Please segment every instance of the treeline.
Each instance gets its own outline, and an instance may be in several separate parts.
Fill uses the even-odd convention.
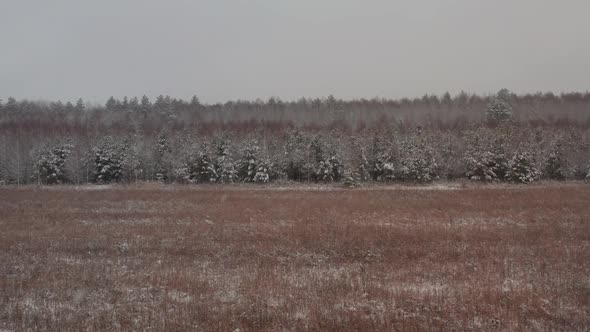
[[[213,134],[223,130],[246,133],[261,127],[278,132],[291,128],[299,128],[311,131],[318,131],[335,129],[353,131],[382,129],[392,122],[400,122],[407,126],[418,126],[442,129],[461,129],[485,119],[484,110],[493,97],[461,93],[454,97],[447,93],[442,96],[426,95],[420,98],[395,100],[387,99],[362,99],[345,101],[333,97],[284,101],[274,97],[264,101],[231,101],[221,104],[202,104],[196,96],[189,101],[162,95],[152,101],[147,96],[119,99],[111,97],[104,105],[90,105],[80,99],[76,102],[40,102],[14,99],[0,100],[0,131],[19,131],[25,134],[76,135],[87,133],[94,135],[118,135],[140,132],[155,135],[165,128],[173,132],[187,130],[196,130],[203,134]],[[590,128],[590,92],[557,94],[543,93],[522,95],[508,94],[513,110],[513,120],[519,123],[535,126],[570,126]]]
[[[470,110],[475,120],[449,126],[433,122],[416,122],[401,118],[394,111],[371,126],[359,126],[360,120],[339,123],[319,121],[312,126],[303,122],[297,125],[281,120],[264,122],[250,119],[247,114],[265,113],[265,108],[291,110],[287,113],[294,119],[300,111],[307,115],[315,101],[288,103],[272,100],[262,103],[235,103],[239,109],[245,105],[261,105],[260,109],[231,120],[222,113],[229,105],[202,105],[196,97],[189,102],[161,96],[152,104],[147,97],[118,100],[112,98],[103,106],[89,107],[80,100],[75,104],[18,102],[12,98],[2,105],[0,120],[0,184],[110,183],[115,182],[158,181],[169,183],[230,183],[241,182],[264,183],[287,180],[302,182],[343,182],[350,185],[366,182],[409,182],[424,183],[440,179],[451,180],[465,178],[476,181],[507,181],[526,184],[543,178],[559,180],[590,179],[590,134],[587,126],[578,120],[535,122],[522,121],[522,106],[528,97],[515,95],[504,89],[496,95],[484,98],[475,96],[467,98],[469,105],[481,104],[481,108]],[[578,104],[578,119],[588,116],[589,94],[534,95],[533,100],[572,106]],[[345,102],[329,98],[318,101],[316,115],[327,120],[331,114],[344,114],[360,101]],[[461,104],[462,97],[449,98],[448,94],[441,98],[426,98],[405,102],[411,105],[434,105],[439,108],[447,102],[449,108],[438,113],[448,115]],[[375,101],[368,102],[370,110],[387,109],[384,105],[401,105],[402,101]],[[202,120],[216,111],[223,115],[215,122]]]
[[[474,126],[458,131],[423,128],[409,128],[393,123],[388,129],[357,134],[336,130],[321,133],[292,129],[280,134],[261,130],[247,135],[222,134],[213,136],[199,135],[190,131],[171,133],[165,130],[154,137],[133,135],[96,137],[57,137],[47,140],[21,140],[16,136],[0,135],[0,183],[7,184],[110,183],[114,182],[159,181],[169,183],[266,183],[276,181],[321,182],[343,182],[350,185],[366,182],[403,182],[424,183],[439,180],[470,179],[476,181],[508,181],[518,183],[529,183],[543,178],[559,180],[590,179],[590,139],[587,132],[576,128],[538,128],[518,126],[511,123],[504,123],[494,126]]]

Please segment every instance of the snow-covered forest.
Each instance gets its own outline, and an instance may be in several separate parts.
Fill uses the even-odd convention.
[[[342,101],[333,97],[286,102],[273,98],[267,101],[239,101],[205,106],[195,97],[188,101],[161,96],[152,103],[148,98],[110,98],[104,106],[87,104],[81,100],[74,102],[33,102],[11,98],[0,102],[0,184],[110,183],[114,182],[159,181],[170,183],[267,183],[275,181],[340,182],[352,186],[367,182],[406,182],[425,183],[440,180],[469,179],[475,181],[528,183],[541,179],[590,179],[590,93],[517,95],[501,89],[496,95],[485,97],[463,93],[453,97],[449,94],[412,99],[388,100],[381,99]]]

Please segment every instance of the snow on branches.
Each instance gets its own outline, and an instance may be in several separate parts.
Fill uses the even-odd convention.
[[[60,184],[65,182],[66,180],[64,172],[64,167],[73,147],[74,146],[68,142],[64,143],[59,143],[52,146],[44,145],[39,152],[38,158],[35,164],[35,174],[39,180],[40,183],[47,184]]]

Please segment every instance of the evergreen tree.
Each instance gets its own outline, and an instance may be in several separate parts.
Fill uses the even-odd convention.
[[[247,145],[243,150],[241,160],[239,161],[238,172],[238,177],[241,181],[246,182],[254,182],[258,171],[258,167],[261,162],[259,159],[259,154],[260,148],[256,140]]]
[[[48,184],[60,184],[65,182],[66,180],[64,172],[65,164],[70,154],[73,147],[70,143],[65,143],[52,146],[45,145],[41,148],[37,162],[35,164],[35,174],[41,183]]]
[[[105,102],[105,107],[107,111],[113,112],[117,110],[118,101],[112,96],[107,100],[106,104]]]
[[[94,160],[94,175],[95,173],[94,181],[100,183],[119,182],[123,176],[123,171],[125,159],[125,145],[116,138],[111,136],[107,136],[100,140],[97,145],[93,148]]]
[[[122,169],[122,176],[129,182],[133,181],[137,182],[143,173],[142,165],[140,157],[140,147],[138,143],[137,139],[131,140],[129,139],[124,142],[123,150]]]
[[[128,103],[128,112],[133,114],[137,114],[140,112],[140,108],[139,99],[136,97],[134,97],[130,99]]]
[[[336,182],[340,180],[342,175],[343,169],[342,165],[335,155],[327,155],[321,160],[319,162],[316,168],[315,177],[317,181],[326,182]]]
[[[4,107],[5,112],[10,116],[13,117],[17,116],[17,115],[19,112],[19,107],[17,102],[15,98],[11,97],[9,97]]]
[[[141,99],[140,108],[140,110],[143,116],[145,117],[148,115],[152,108],[152,105],[149,99],[145,94]]]
[[[171,166],[170,159],[170,155],[172,151],[169,140],[168,135],[164,130],[158,136],[156,141],[156,145],[153,157],[155,178],[158,181],[165,182],[170,179]]]
[[[431,182],[438,178],[437,173],[438,166],[435,159],[433,149],[421,132],[417,135],[408,137],[404,141],[402,145],[401,174],[401,178],[407,181],[412,181],[422,183]]]
[[[82,113],[85,109],[85,105],[82,99],[80,98],[79,98],[76,103],[75,107],[75,111]]]
[[[390,154],[385,147],[385,144],[382,138],[378,136],[374,136],[373,147],[372,169],[371,171],[373,180],[381,182],[386,181],[392,181],[395,177],[395,173],[394,175],[395,168]]]
[[[510,93],[507,89],[501,89],[498,93],[490,102],[487,106],[486,115],[487,120],[493,122],[498,122],[510,120],[512,117],[512,107],[510,99],[511,98]]]
[[[201,106],[200,102],[197,96],[195,95],[193,95],[190,102],[190,106],[194,109],[195,108],[199,108],[197,107]]]
[[[286,174],[288,179],[298,181],[302,181],[310,178],[310,174],[308,164],[309,164],[306,151],[307,149],[307,138],[299,131],[289,131],[285,139],[284,149],[283,169]]]
[[[185,181],[189,183],[199,183],[216,182],[218,177],[214,165],[206,152],[199,150],[184,163],[183,167],[177,170],[177,175]]]
[[[253,179],[253,182],[258,183],[266,183],[270,182],[273,178],[274,176],[273,165],[271,161],[267,159],[263,159],[258,162],[258,163],[256,167],[256,171],[255,175]]]
[[[467,150],[465,151],[464,162],[467,169],[466,176],[470,179],[476,181],[501,181],[505,180],[509,169],[509,162],[506,156],[506,136],[502,134],[483,135],[480,131],[476,131],[469,134],[467,138]]]
[[[216,142],[216,156],[215,169],[217,177],[217,181],[221,183],[230,183],[234,182],[237,178],[237,172],[235,168],[234,162],[231,157],[230,148],[230,143],[227,137],[219,137]]]
[[[64,108],[67,113],[72,113],[75,109],[74,105],[69,101],[66,103]]]
[[[550,179],[561,180],[565,179],[565,173],[563,165],[563,155],[561,146],[561,142],[557,141],[558,142],[554,143],[548,153],[544,166],[544,175]]]
[[[520,183],[524,183],[524,184],[533,182],[537,180],[540,174],[540,173],[535,166],[533,159],[530,153],[521,151],[518,151],[511,160],[508,175],[509,180],[513,182]]]
[[[371,177],[370,170],[370,165],[365,152],[364,148],[361,148],[360,155],[360,161],[357,172],[358,174],[357,178],[361,181],[366,182],[364,181],[368,181]]]

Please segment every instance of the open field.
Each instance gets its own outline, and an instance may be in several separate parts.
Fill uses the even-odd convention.
[[[0,187],[0,330],[230,330],[250,331],[267,330],[586,330],[590,329],[590,184],[547,184],[528,186],[484,186],[390,187],[350,190],[316,187],[276,187],[265,191],[254,187],[144,186],[85,187]]]

